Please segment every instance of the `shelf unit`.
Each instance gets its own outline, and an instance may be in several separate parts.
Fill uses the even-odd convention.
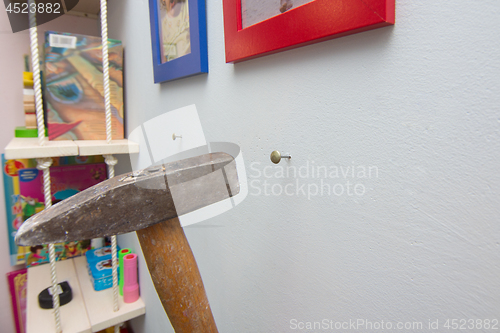
[[[96,332],[140,316],[145,313],[145,304],[141,298],[135,302],[128,304],[123,302],[123,297],[119,295],[119,311],[113,312],[112,288],[97,292],[93,288],[87,268],[85,256],[56,262],[58,282],[68,281],[73,291],[73,298],[71,302],[61,307],[60,312],[62,329],[64,333],[79,333]],[[139,152],[139,144],[126,139],[118,140],[113,140],[108,144],[105,140],[53,141],[47,141],[43,147],[38,144],[38,138],[13,138],[5,149],[5,159],[41,158],[45,157],[82,156],[112,154],[131,154]],[[38,294],[44,289],[51,285],[50,265],[47,264],[28,268],[27,307],[27,333],[48,332],[55,332],[55,324],[52,310],[41,309],[38,304]]]
[[[51,276],[50,265],[46,264],[45,265],[35,266],[28,269],[27,288],[27,301],[26,332],[54,332],[56,331],[53,313],[51,309],[41,309],[38,304],[38,294],[43,290],[51,285]],[[61,323],[64,332],[74,332],[83,333],[92,332],[86,312],[86,310],[81,290],[75,270],[73,260],[65,260],[57,263],[58,282],[67,281],[72,289],[73,297],[72,301],[65,305],[60,307]]]
[[[49,246],[51,253],[51,264],[32,267],[28,269],[27,293],[27,333],[46,332],[62,332],[66,333],[89,332],[95,332],[113,326],[118,333],[120,323],[136,317],[145,313],[145,303],[139,298],[136,302],[129,304],[123,303],[123,297],[114,297],[112,289],[96,292],[93,287],[88,273],[85,256],[59,262],[54,261],[54,246]],[[70,156],[76,156],[105,155],[110,178],[114,176],[114,167],[116,161],[111,154],[131,154],[139,152],[139,145],[126,139],[120,140],[112,140],[110,116],[111,112],[109,89],[105,89],[105,107],[107,131],[107,140],[51,141],[46,138],[43,143],[40,138],[13,138],[5,149],[5,159],[44,158]],[[38,306],[38,294],[45,288],[54,286],[56,282],[68,281],[73,291],[73,298],[71,302],[60,307],[58,311],[44,310]],[[33,26],[30,30],[30,38],[34,78],[35,97],[38,133],[45,133],[45,128],[41,115],[43,111],[40,88],[37,28]],[[107,24],[107,0],[87,0],[77,5],[69,14],[98,18],[97,13],[101,15],[101,32],[103,41],[108,41]],[[108,57],[103,55],[103,85],[108,83]],[[45,204],[50,205],[50,180],[44,183]],[[47,164],[39,160],[39,166],[43,169],[44,177],[48,177],[49,173]],[[113,258],[116,259],[116,237],[112,236]],[[29,14],[30,25],[36,22],[36,14]],[[113,261],[113,274],[116,274],[116,265]],[[103,52],[107,51],[107,43],[103,44]]]
[[[62,332],[67,333],[85,333],[96,332],[129,320],[145,313],[145,304],[141,298],[133,303],[123,303],[123,297],[119,295],[119,311],[113,312],[113,305],[112,288],[97,292],[93,289],[86,265],[85,256],[75,258],[57,262],[57,274],[59,282],[68,281],[72,289],[73,297],[72,301],[60,308]],[[41,265],[28,268],[27,318],[27,332],[55,332],[55,323],[51,309],[41,309],[38,304],[38,293],[50,285],[50,265]]]
[[[86,264],[86,259],[83,257],[74,258],[74,264],[79,281],[87,311],[88,318],[93,333],[129,320],[139,316],[145,313],[145,302],[140,297],[135,303],[124,303],[123,296],[119,296],[119,310],[116,312],[113,311],[113,293],[112,288],[110,288],[97,292],[94,289],[90,280]]]
[[[5,159],[35,158],[73,156],[84,156],[110,154],[131,154],[139,152],[139,144],[126,139],[118,140],[112,140],[109,144],[104,140],[88,140],[66,141],[47,141],[43,147],[38,144],[38,138],[13,138],[5,148]]]

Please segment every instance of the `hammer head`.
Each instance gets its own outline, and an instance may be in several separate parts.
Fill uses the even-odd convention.
[[[143,229],[149,226],[193,211],[233,196],[239,193],[239,185],[234,158],[226,153],[212,153],[152,167],[109,179],[83,191],[33,216],[22,224],[15,237],[16,244],[25,246],[72,241],[115,235]]]

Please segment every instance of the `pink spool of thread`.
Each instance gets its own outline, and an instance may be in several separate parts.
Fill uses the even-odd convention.
[[[137,277],[137,254],[128,254],[123,257],[124,272],[124,276],[123,297],[125,303],[132,303],[136,301],[139,297],[139,287]]]

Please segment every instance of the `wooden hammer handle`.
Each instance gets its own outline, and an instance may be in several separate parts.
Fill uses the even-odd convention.
[[[166,312],[176,333],[214,333],[218,332],[210,307],[199,270],[191,249],[181,226],[178,218],[173,218],[164,222],[158,223],[147,228],[137,231],[138,236],[154,285]]]

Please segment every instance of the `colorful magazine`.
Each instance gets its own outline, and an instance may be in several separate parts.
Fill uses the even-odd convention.
[[[38,264],[48,262],[47,246],[18,247],[14,241],[15,234],[23,222],[36,213],[44,209],[43,178],[43,173],[36,168],[36,160],[32,159],[6,160],[2,154],[3,175],[10,254],[11,265],[16,265],[26,263],[27,267]],[[50,169],[51,182],[52,204],[62,200],[78,192],[94,185],[106,179],[106,166],[101,155],[88,157],[69,157],[53,158],[53,165]],[[84,240],[77,242],[72,242],[61,244],[56,244],[56,253],[59,259],[69,258],[84,254],[90,246],[90,240]]]

